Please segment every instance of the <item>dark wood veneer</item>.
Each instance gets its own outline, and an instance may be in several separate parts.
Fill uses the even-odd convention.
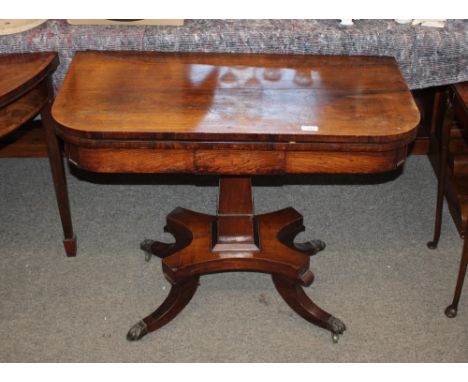
[[[320,239],[295,244],[295,236],[304,229],[302,216],[292,207],[259,216],[254,213],[250,177],[259,174],[317,173],[372,173],[392,170],[403,164],[410,144],[415,138],[420,114],[394,59],[386,57],[303,56],[281,55],[111,52],[77,52],[51,111],[56,135],[65,143],[65,155],[76,166],[96,172],[221,174],[217,216],[206,215],[178,207],[168,215],[165,230],[174,236],[174,243],[145,240],[141,245],[148,259],[154,255],[162,258],[163,272],[172,285],[169,295],[159,308],[132,327],[127,336],[128,340],[136,340],[167,323],[181,311],[195,293],[199,277],[208,273],[227,271],[253,271],[270,273],[275,286],[288,305],[305,319],[331,331],[335,341],[346,328],[343,323],[314,304],[301,288],[313,282],[313,274],[309,269],[310,257],[326,247]],[[56,168],[54,180],[60,201],[64,231],[72,234],[68,202],[55,142],[49,137],[51,153]],[[51,130],[52,121],[46,125]]]

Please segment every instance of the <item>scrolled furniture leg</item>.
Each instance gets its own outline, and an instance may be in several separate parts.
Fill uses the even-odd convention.
[[[333,342],[337,342],[340,335],[346,330],[346,326],[342,321],[323,310],[319,307],[306,295],[298,281],[285,278],[281,276],[273,274],[272,277],[276,289],[286,302],[295,312],[308,321],[331,331]]]
[[[153,255],[163,259],[164,258],[182,249],[190,244],[192,240],[192,234],[186,227],[178,222],[171,219],[171,214],[174,214],[177,210],[177,209],[167,216],[168,224],[164,227],[164,231],[170,233],[176,240],[172,243],[164,243],[164,242],[146,239],[141,242],[140,247],[145,252],[145,260],[149,261]]]
[[[300,243],[294,242],[295,237],[301,232],[305,231],[305,228],[303,224],[303,219],[300,214],[300,218],[292,222],[281,229],[277,236],[279,241],[290,248],[294,249],[307,255],[312,256],[325,249],[326,245],[322,240],[312,240]]]
[[[170,292],[164,301],[155,311],[145,318],[134,325],[127,334],[127,340],[132,341],[139,340],[147,334],[165,325],[177,316],[189,302],[193,296],[198,286],[199,276],[197,275],[184,280],[172,285]]]

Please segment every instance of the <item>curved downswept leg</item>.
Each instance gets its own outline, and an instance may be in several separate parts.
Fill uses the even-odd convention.
[[[198,275],[186,279],[172,286],[170,291],[164,302],[152,313],[136,324],[131,328],[127,334],[127,340],[131,341],[135,341],[140,339],[147,334],[165,325],[177,316],[189,302],[193,296],[198,286],[199,277]]]
[[[451,305],[446,308],[445,313],[447,317],[452,318],[456,317],[457,313],[458,305],[462,290],[468,264],[468,238],[465,233],[465,236],[462,256],[461,258],[458,276],[453,300]]]
[[[295,312],[308,321],[314,324],[322,327],[332,332],[332,337],[334,342],[337,342],[339,335],[343,333],[346,328],[343,322],[323,310],[319,307],[306,295],[298,281],[290,279],[277,275],[272,275],[273,282],[277,290],[286,302]]]
[[[73,230],[67,187],[64,165],[59,140],[54,131],[54,123],[51,114],[51,107],[52,101],[51,98],[41,112],[42,123],[44,127],[45,132],[47,149],[50,167],[52,175],[56,198],[63,229],[64,237],[63,243],[67,257],[72,257],[76,256],[77,250],[77,244],[76,237]],[[49,91],[52,95],[52,86],[49,80]]]
[[[439,147],[439,160],[438,177],[437,190],[436,209],[434,227],[434,235],[432,240],[427,243],[427,247],[430,249],[436,249],[440,238],[441,230],[443,206],[443,202],[445,191],[446,170],[448,158],[451,122],[444,123],[444,118],[446,113],[448,97],[447,96],[447,91],[443,91],[437,95],[438,99],[438,112],[436,124],[438,129],[440,129],[440,135],[441,135]]]

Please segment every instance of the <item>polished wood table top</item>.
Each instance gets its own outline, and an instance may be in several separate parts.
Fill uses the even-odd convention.
[[[108,172],[178,172],[230,174],[333,172],[374,172],[394,169],[406,159],[406,147],[416,136],[419,112],[393,58],[374,57],[307,56],[181,53],[79,52],[75,57],[52,109],[57,132],[65,141],[73,145],[69,152],[70,161],[88,170]],[[116,158],[109,160],[110,153],[103,150],[116,140],[134,157],[148,156],[144,162],[135,159],[139,164],[136,169]],[[170,149],[175,160],[168,161],[166,152],[157,151]],[[212,151],[214,144],[224,152]],[[377,159],[374,152],[385,152]]]
[[[310,257],[323,250],[326,245],[318,239],[296,244],[295,236],[304,230],[302,215],[291,207],[267,214],[254,215],[250,176],[264,174],[307,173],[371,173],[393,170],[405,162],[409,143],[415,138],[419,112],[393,58],[231,54],[110,52],[78,52],[75,57],[52,109],[53,122],[49,126],[64,143],[66,157],[77,166],[90,171],[118,173],[185,173],[221,175],[217,215],[203,214],[178,207],[168,215],[165,230],[174,236],[174,243],[145,240],[141,245],[149,260],[153,255],[162,258],[163,273],[172,285],[169,295],[159,308],[132,327],[126,338],[137,340],[169,322],[184,308],[196,291],[200,275],[228,271],[257,271],[271,274],[275,287],[289,306],[305,319],[330,331],[335,342],[347,327],[340,320],[318,307],[301,288],[312,283],[314,276],[309,269]],[[65,236],[72,238],[66,245],[68,255],[75,255],[76,249],[68,205],[61,205]],[[66,190],[63,178],[56,183],[61,191]]]
[[[50,52],[43,53],[31,53],[0,55],[0,137],[5,135],[14,130],[38,114],[52,95],[49,91],[47,80],[55,70],[58,64],[58,57],[56,53]]]
[[[356,142],[389,141],[412,135],[420,114],[393,58],[365,57],[210,54],[179,54],[78,52],[74,59],[53,109],[54,119],[72,133],[85,137],[116,138],[122,137],[163,139],[295,141],[299,142],[348,141]]]

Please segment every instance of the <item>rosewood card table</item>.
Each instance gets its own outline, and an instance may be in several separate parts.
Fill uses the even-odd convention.
[[[320,239],[299,243],[294,241],[296,235],[305,229],[302,215],[292,207],[261,215],[254,214],[251,187],[251,176],[267,174],[346,173],[374,173],[392,170],[403,164],[407,155],[407,146],[415,138],[419,112],[393,58],[365,57],[176,53],[108,52],[87,51],[76,54],[52,109],[53,120],[48,125],[65,144],[65,154],[70,162],[85,170],[107,173],[170,173],[215,174],[220,176],[217,216],[207,215],[178,207],[168,215],[165,230],[175,237],[174,243],[146,240],[140,245],[147,255],[161,257],[164,274],[172,285],[169,295],[155,311],[132,327],[126,336],[130,340],[136,340],[168,323],[185,307],[195,293],[200,275],[226,271],[256,271],[271,274],[275,287],[289,306],[305,319],[330,331],[335,342],[346,328],[342,322],[316,305],[302,289],[312,283],[314,276],[309,269],[310,258],[326,246]],[[71,227],[69,207],[58,200],[65,231]],[[65,178],[56,179],[57,190],[66,195]],[[75,245],[66,241],[67,254],[75,255]],[[61,158],[54,156],[59,167]],[[66,240],[72,235],[67,231]]]

